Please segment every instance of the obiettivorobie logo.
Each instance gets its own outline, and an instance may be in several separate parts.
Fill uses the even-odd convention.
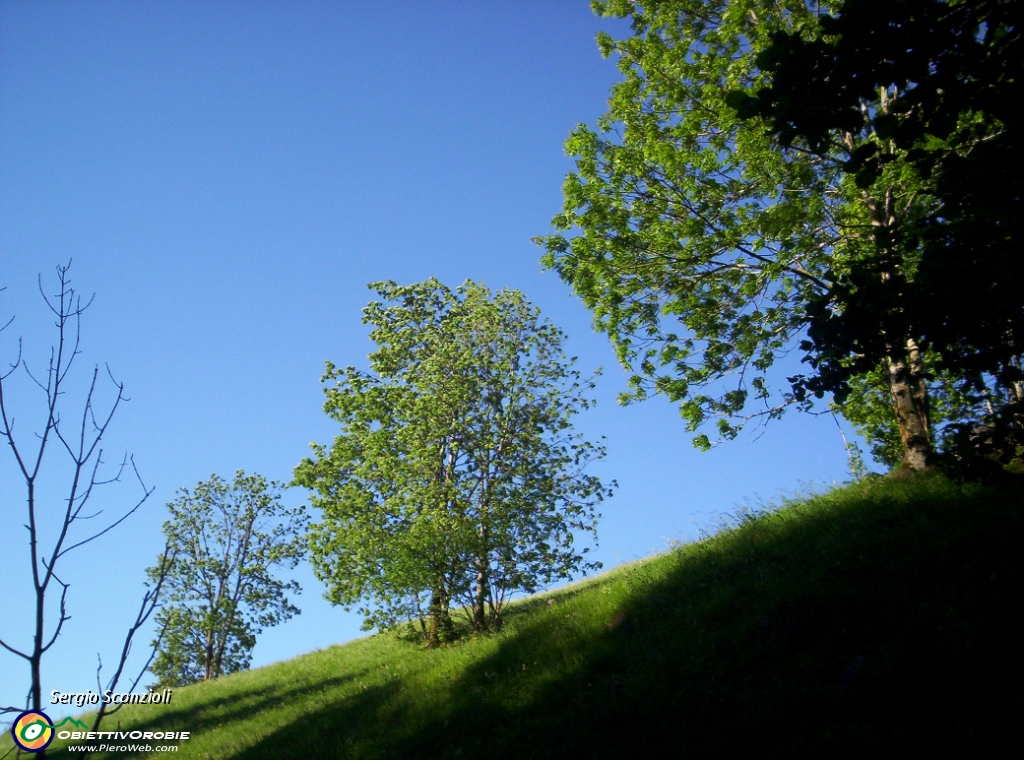
[[[68,717],[56,724],[42,711],[31,710],[21,713],[11,727],[12,737],[17,747],[26,752],[35,753],[46,749],[54,739],[91,742],[97,740],[151,740],[162,741],[189,740],[191,731],[90,731],[88,726],[84,722]],[[120,745],[102,744],[94,748],[100,751],[153,751],[153,745]]]
[[[21,713],[14,722],[11,729],[13,739],[17,747],[24,751],[32,753],[43,751],[52,741],[55,734],[55,727],[51,719],[44,712],[31,710]],[[65,719],[60,725],[64,725],[69,719]]]

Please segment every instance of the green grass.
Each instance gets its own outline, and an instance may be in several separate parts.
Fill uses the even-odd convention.
[[[191,730],[175,758],[600,758],[646,754],[701,758],[918,757],[959,752],[971,757],[995,756],[996,741],[1016,736],[1024,707],[1018,618],[1021,610],[1021,491],[956,485],[938,477],[868,482],[743,518],[741,525],[716,536],[516,605],[503,632],[430,651],[391,635],[374,636],[261,669],[176,691],[170,705],[125,708],[104,729]]]

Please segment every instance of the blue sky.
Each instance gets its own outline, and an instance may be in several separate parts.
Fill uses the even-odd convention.
[[[598,51],[593,37],[600,28],[622,36],[628,29],[593,17],[586,2],[0,2],[0,288],[0,322],[17,317],[0,338],[0,363],[15,359],[20,335],[30,366],[43,368],[54,333],[36,286],[38,275],[52,291],[54,265],[72,260],[72,285],[95,301],[83,318],[79,379],[106,362],[131,398],[113,420],[106,445],[108,462],[130,451],[154,495],[125,525],[67,558],[70,622],[44,663],[44,692],[94,690],[97,652],[110,667],[140,597],[144,572],[162,547],[160,527],[175,489],[242,469],[286,482],[311,441],[329,442],[336,431],[321,409],[323,361],[360,365],[371,347],[360,311],[371,297],[366,283],[387,278],[406,283],[434,276],[452,286],[468,279],[519,289],[565,332],[582,372],[604,367],[596,408],[579,417],[578,428],[591,437],[606,436],[609,455],[592,470],[620,486],[604,506],[596,555],[608,568],[695,538],[744,506],[847,479],[843,439],[832,417],[797,415],[704,454],[693,449],[673,407],[660,399],[621,408],[614,400],[626,382],[606,338],[593,332],[589,314],[556,275],[542,270],[532,236],[545,234],[561,203],[561,183],[572,165],[561,147],[570,129],[599,117],[618,72]],[[0,638],[29,645],[24,492],[6,446],[0,453]],[[261,635],[253,665],[285,659],[360,635],[358,617],[324,602],[320,585],[304,566],[300,617]],[[0,651],[0,704],[22,704],[29,679],[25,663]],[[9,398],[25,435],[38,423],[40,395],[20,377]],[[138,488],[129,481],[96,495],[103,519],[132,504]],[[47,483],[61,484],[61,464],[54,450]],[[306,494],[293,488],[284,499],[301,504]],[[148,632],[137,641],[133,662],[140,660]],[[69,410],[82,402],[69,393]]]

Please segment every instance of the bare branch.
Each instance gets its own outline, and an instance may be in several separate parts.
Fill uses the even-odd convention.
[[[6,372],[0,375],[0,380],[6,379],[8,377],[20,366],[21,362],[23,346],[22,345],[22,340],[19,336],[18,343],[18,352],[16,360],[10,365],[10,369]],[[8,322],[8,326],[13,321],[13,317],[12,320]]]
[[[0,647],[2,647],[8,651],[27,660],[30,659],[30,655],[28,655],[12,647],[5,642],[0,638]]]
[[[148,499],[155,489],[155,486],[146,491],[141,499],[127,512],[114,522],[101,531],[60,551],[56,558],[61,557],[69,552],[102,536],[123,522],[136,511]]]
[[[106,686],[108,690],[115,690],[123,672],[135,634],[148,620],[159,605],[159,600],[162,589],[177,556],[177,550],[172,551],[171,544],[168,540],[161,555],[161,559],[154,586],[145,592],[134,623],[130,626],[125,638],[117,669]],[[132,682],[128,690],[133,692],[152,663],[166,630],[166,625],[153,643],[148,659]],[[103,703],[98,711],[92,730],[96,731],[105,715],[116,713],[124,705],[120,704],[108,711],[107,704]],[[97,669],[97,684],[100,685],[100,672],[102,665],[101,660]]]
[[[55,642],[59,636],[65,622],[72,618],[67,613],[66,600],[67,594],[70,584],[65,583],[53,573],[51,568],[47,567],[49,574],[62,588],[59,606],[60,612],[60,616],[56,627],[51,638],[40,650],[40,654],[46,652]]]
[[[121,402],[126,400],[123,384],[117,381],[106,364],[105,369],[116,390],[116,397],[104,414],[97,416],[96,401],[98,370],[96,365],[78,418],[79,428],[72,436],[65,428],[58,408],[65,393],[64,386],[81,348],[81,315],[92,303],[95,296],[84,302],[71,285],[68,273],[70,262],[56,267],[59,291],[49,296],[43,288],[42,276],[38,278],[39,291],[47,307],[55,317],[56,339],[50,350],[45,375],[33,373],[23,355],[23,343],[19,338],[17,358],[0,376],[0,433],[9,445],[20,471],[26,491],[27,517],[24,525],[28,534],[30,568],[35,610],[31,646],[22,651],[0,638],[0,648],[27,661],[31,672],[26,705],[33,709],[42,708],[41,680],[41,662],[45,653],[55,644],[70,617],[67,604],[70,586],[56,572],[59,559],[70,551],[104,535],[134,514],[153,492],[144,484],[132,459],[126,454],[112,477],[100,476],[100,470],[104,463],[101,442]],[[130,509],[103,529],[81,540],[71,532],[74,522],[102,515],[102,509],[86,516],[83,511],[97,487],[119,481],[130,461],[143,494]],[[37,499],[37,478],[48,455],[51,433],[57,437],[70,460],[65,469],[68,481],[65,507],[52,536],[43,534]],[[46,409],[34,434],[38,442],[30,453],[15,438],[7,381],[20,368],[24,369],[29,381],[45,393]],[[156,605],[157,590],[145,596],[134,626],[130,630],[123,653],[126,658],[132,635],[149,617]],[[47,620],[47,612],[52,603],[47,596],[51,580],[60,585],[58,620]],[[0,326],[0,333],[10,325],[9,321]],[[123,658],[115,678],[120,677]]]

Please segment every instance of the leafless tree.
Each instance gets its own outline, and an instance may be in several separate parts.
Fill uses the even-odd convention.
[[[31,641],[21,645],[9,632],[0,630],[0,647],[27,662],[31,680],[24,707],[0,705],[0,714],[42,709],[42,662],[47,651],[53,647],[70,617],[67,604],[70,585],[59,573],[63,557],[108,533],[139,509],[153,491],[142,480],[132,457],[126,454],[116,466],[107,468],[101,443],[119,406],[126,400],[123,384],[115,380],[108,366],[104,368],[117,396],[109,403],[99,402],[100,368],[95,366],[81,405],[72,412],[67,412],[72,383],[68,377],[80,352],[81,316],[93,300],[83,301],[71,285],[68,273],[71,264],[56,266],[59,293],[47,296],[40,276],[39,291],[54,317],[57,333],[45,372],[34,371],[23,355],[20,338],[16,358],[0,374],[0,436],[8,445],[24,485],[25,515],[34,606]],[[46,398],[39,427],[23,429],[12,408],[11,377],[20,369]],[[121,480],[123,476],[133,475],[142,492],[118,514],[100,523],[104,510],[91,505],[101,487]],[[113,688],[121,677],[135,634],[158,605],[163,578],[157,578],[145,592],[135,623],[129,627],[118,664],[107,688]],[[55,492],[60,494],[59,504],[48,496],[54,491],[52,466],[44,468],[48,481],[43,489],[44,462],[62,458],[66,464]],[[11,326],[10,320],[0,330]]]

